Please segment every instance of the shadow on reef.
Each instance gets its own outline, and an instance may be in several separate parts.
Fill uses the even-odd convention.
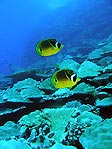
[[[68,102],[73,101],[74,96],[76,98],[84,99],[80,102],[83,104],[88,104],[89,101],[91,105],[92,104],[94,103],[94,97],[93,99],[92,95],[84,94],[80,95],[76,94],[78,95],[73,95],[66,98],[58,98],[58,102],[57,100],[47,100],[41,103],[38,98],[38,103],[35,98],[30,98],[30,101],[33,101],[33,103],[26,103],[18,102],[14,103],[16,102],[11,102],[1,103],[0,106],[0,111],[2,111],[2,109],[11,109],[12,111],[5,113],[1,114],[0,117],[0,125],[2,125],[6,123],[7,121],[11,121],[18,122],[19,119],[23,116],[29,114],[29,113],[34,111],[37,110],[41,110],[47,108],[54,108],[61,107],[67,103]],[[40,99],[41,101],[41,98]],[[84,100],[85,99],[87,100]],[[92,100],[89,100],[90,99]]]
[[[108,118],[112,118],[112,106],[108,106],[106,107],[100,107],[100,116],[104,119]]]
[[[30,103],[24,103],[16,102],[18,103],[11,102],[0,104],[0,109],[8,109],[6,108],[14,110],[15,109],[19,109],[17,110],[16,110],[10,113],[5,113],[7,114],[0,115],[0,125],[4,125],[7,121],[12,121],[16,122],[24,115],[30,114],[29,113],[34,111],[37,110],[42,110],[42,109],[51,107],[51,104],[54,104],[55,106],[55,103],[48,101],[47,101],[43,103],[36,103],[38,102]]]

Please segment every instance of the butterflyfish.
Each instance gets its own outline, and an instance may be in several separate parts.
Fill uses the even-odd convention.
[[[41,56],[50,56],[55,54],[59,52],[63,47],[63,45],[55,39],[45,39],[47,40],[43,40],[37,43],[36,48],[36,53],[37,53]]]
[[[70,89],[74,87],[81,79],[77,77],[77,76],[74,72],[73,70],[67,69],[63,69],[58,71],[57,71],[52,75],[51,80],[52,85],[56,88],[70,88]]]

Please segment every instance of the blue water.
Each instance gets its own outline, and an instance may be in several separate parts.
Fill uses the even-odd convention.
[[[62,60],[61,54],[65,56],[67,51],[71,48],[86,47],[87,46],[94,43],[96,44],[100,41],[108,37],[112,32],[112,4],[111,0],[51,0],[0,0],[0,76],[9,74],[14,71],[15,67],[23,67],[25,68],[29,66],[34,63],[38,63],[38,67],[42,65],[39,60],[44,61],[44,63],[50,63],[49,58],[41,57],[35,53],[35,46],[37,42],[43,39],[50,38],[54,38],[58,40],[64,44],[64,49],[60,51],[59,55]],[[87,54],[85,53],[89,51],[84,50],[84,52],[79,48],[79,52]],[[56,58],[58,56],[53,54],[52,58]]]

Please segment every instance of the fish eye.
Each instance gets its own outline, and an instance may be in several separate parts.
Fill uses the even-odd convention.
[[[54,79],[55,82],[58,82],[57,79]]]
[[[42,48],[40,46],[40,52],[42,52]]]

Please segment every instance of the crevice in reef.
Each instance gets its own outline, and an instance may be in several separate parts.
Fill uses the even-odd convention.
[[[106,107],[100,107],[100,116],[104,119],[108,118],[112,118],[112,106],[108,106]]]
[[[2,109],[11,109],[11,111],[9,112],[4,113],[0,115],[0,125],[2,125],[6,123],[8,121],[12,121],[16,122],[23,116],[29,114],[29,113],[34,111],[37,110],[41,110],[47,108],[54,108],[61,107],[67,103],[67,102],[74,101],[74,99],[79,99],[82,104],[93,104],[94,102],[94,97],[93,99],[92,95],[84,94],[77,94],[64,98],[58,98],[58,100],[53,99],[51,100],[47,100],[43,102],[40,102],[39,98],[38,101],[35,99],[33,98],[29,100],[34,102],[33,103],[29,103],[15,102],[17,103],[12,102],[8,102],[0,104],[0,111],[2,111]],[[86,98],[92,100],[85,100]]]
[[[12,111],[12,112],[2,114],[1,116],[0,114],[0,126],[5,124],[8,121],[12,121],[16,122],[23,116],[29,114],[29,113],[34,111],[37,110],[41,110],[45,108],[54,108],[58,106],[56,105],[61,106],[65,104],[63,101],[63,103],[55,101],[56,100],[49,100],[47,101],[46,101],[42,103],[35,102],[33,103],[24,103],[18,102],[16,103],[10,102],[2,104],[0,104],[0,110],[4,109],[2,108],[6,109],[9,108],[7,109],[12,109]],[[15,109],[19,109],[15,111],[13,111]],[[25,108],[20,108],[23,107]]]
[[[9,108],[13,109],[12,110],[12,112],[0,115],[0,125],[2,125],[6,123],[8,121],[12,121],[16,122],[23,116],[30,113],[31,112],[36,111],[34,110],[39,110],[49,107],[49,106],[48,102],[42,103],[18,103],[20,102],[16,103],[10,102],[9,103],[5,103],[1,105],[0,104],[0,109],[1,107],[3,108],[7,108],[5,109]],[[19,109],[14,112],[13,111],[15,109],[17,108]],[[21,108],[23,106],[26,108]]]

